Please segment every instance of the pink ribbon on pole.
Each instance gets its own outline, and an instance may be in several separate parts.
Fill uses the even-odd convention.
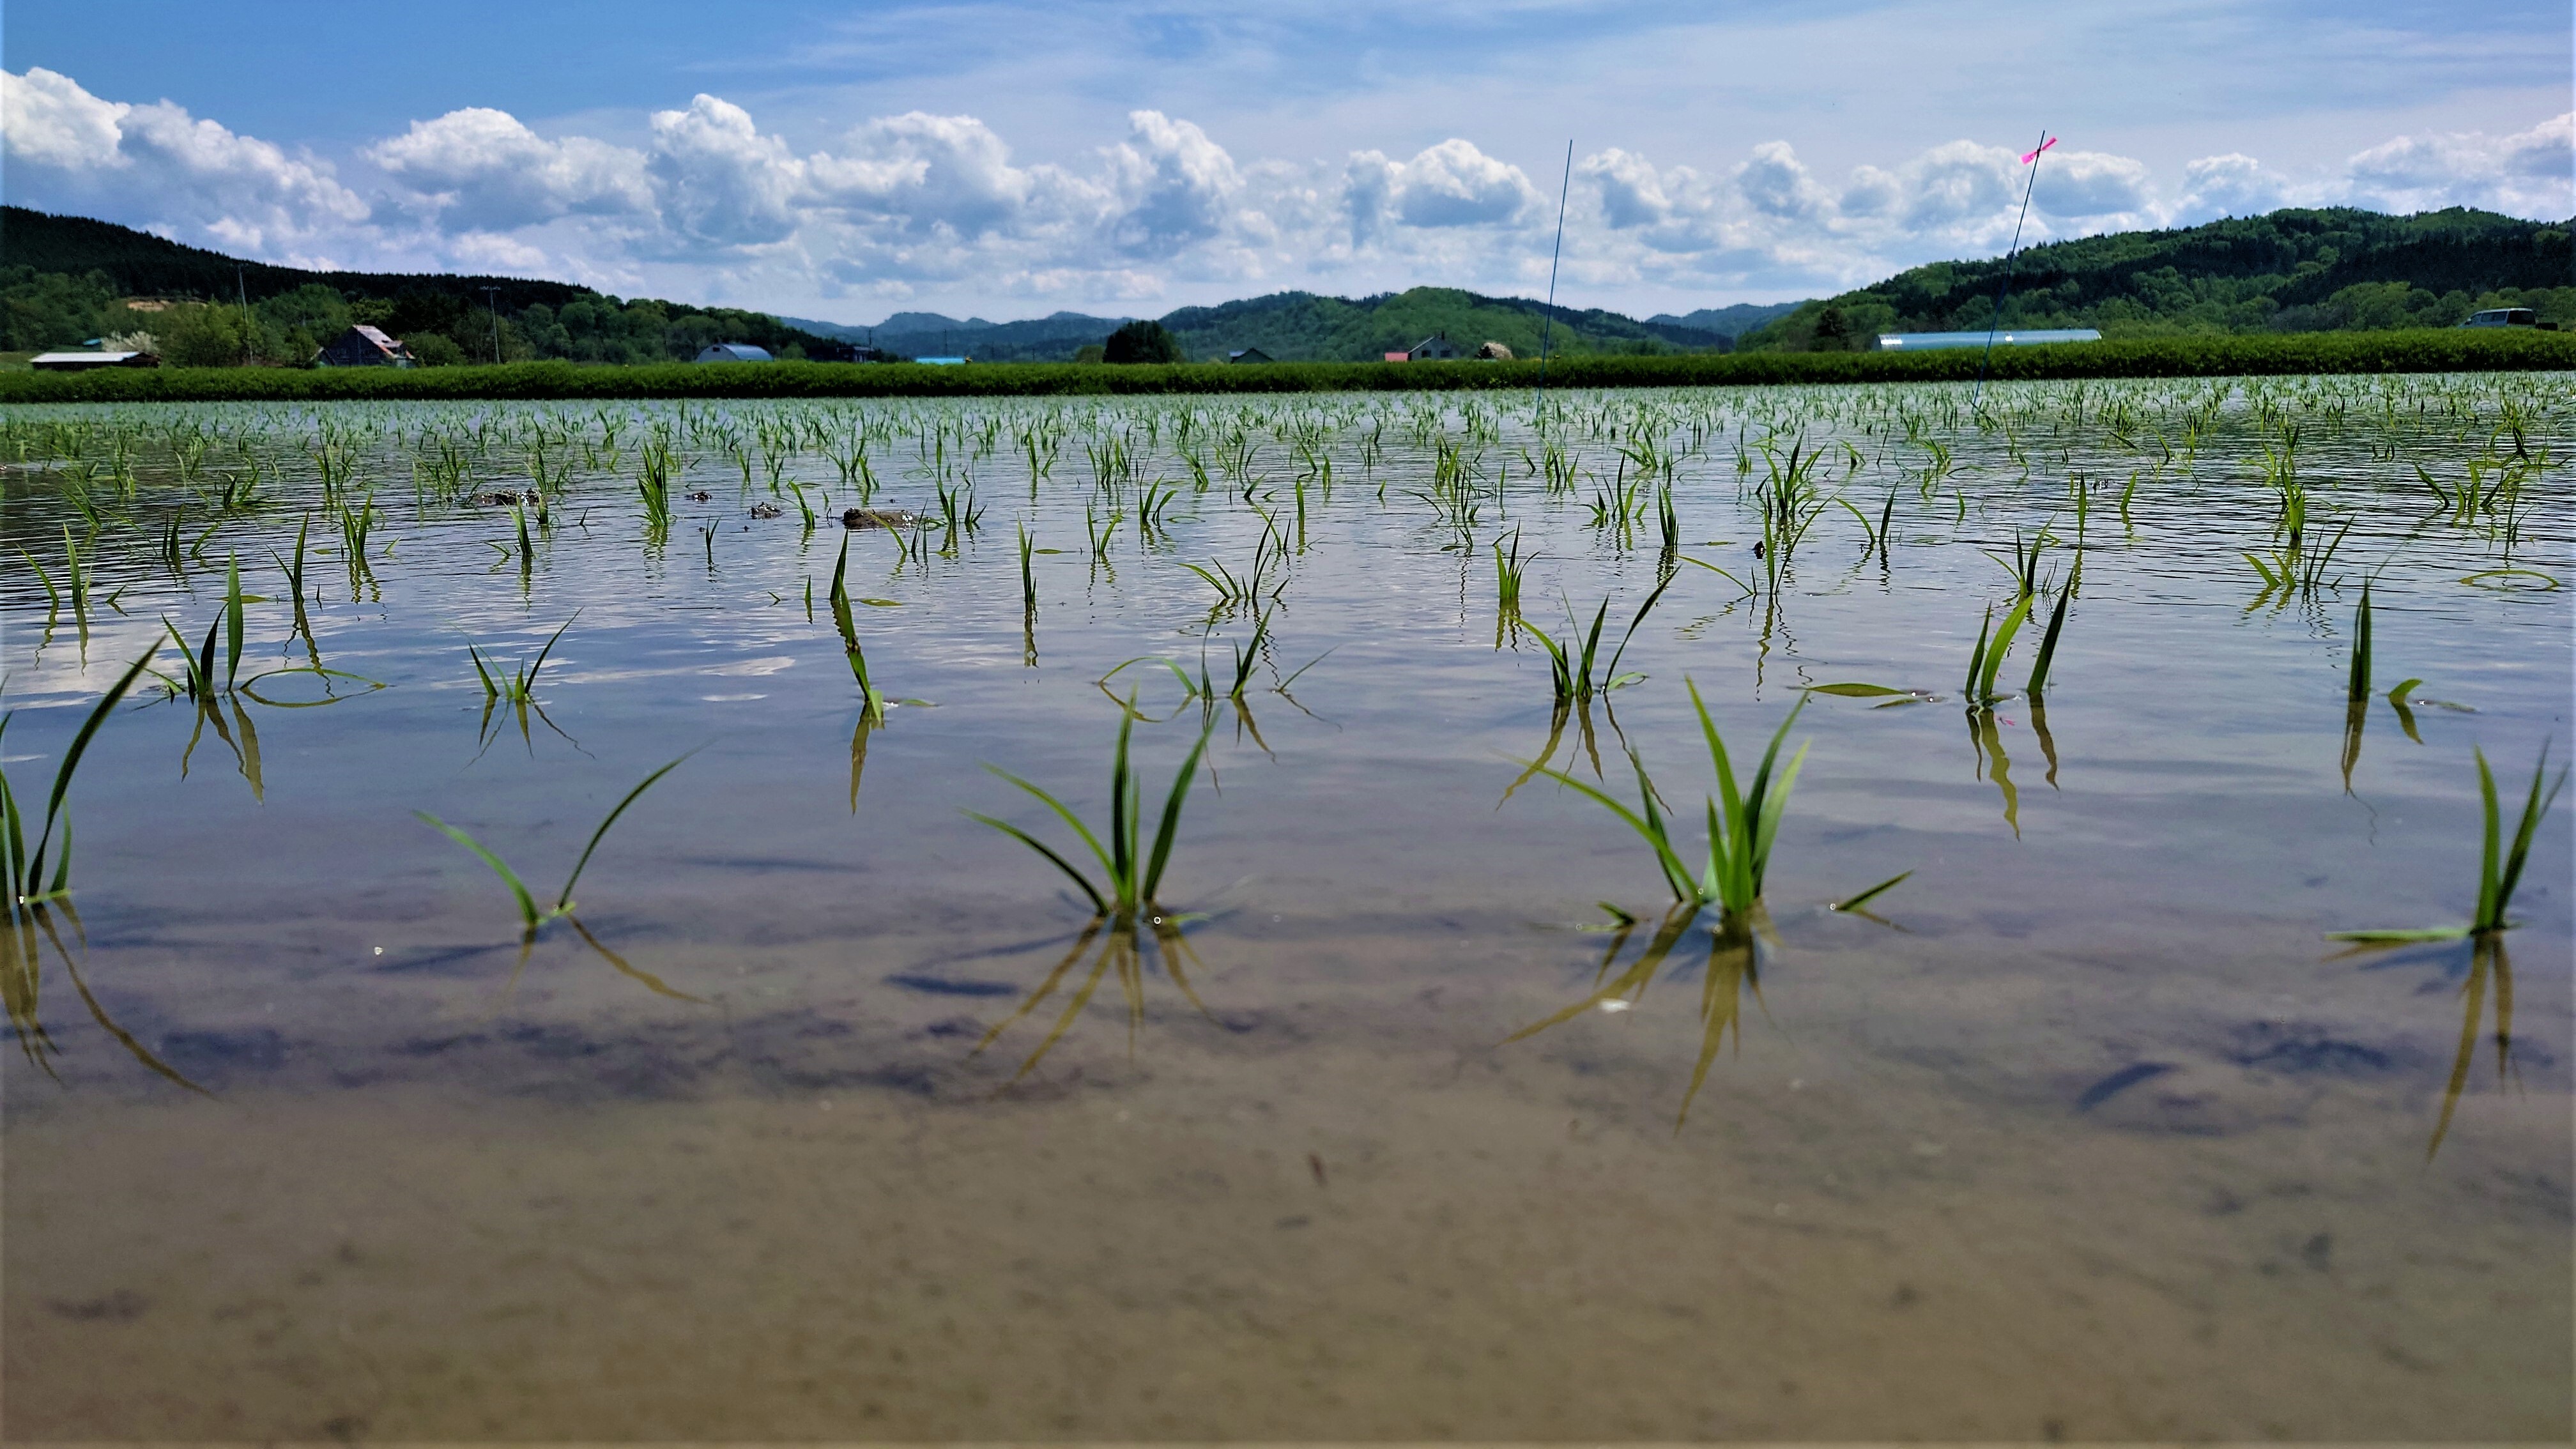
[[[2027,165],[2033,163],[2038,156],[2057,143],[2058,138],[2050,137],[2043,142],[2037,149],[2021,156],[2021,163]]]

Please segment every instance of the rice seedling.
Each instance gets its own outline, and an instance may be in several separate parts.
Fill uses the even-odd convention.
[[[1528,560],[1521,552],[1521,531],[1516,529],[1509,537],[1507,553],[1504,539],[1497,539],[1492,543],[1497,579],[1497,649],[1506,630],[1517,628],[1521,619],[1521,598]]]
[[[73,737],[55,771],[40,821],[11,789],[4,769],[0,769],[0,889],[6,889],[12,923],[19,921],[26,909],[68,898],[73,828],[64,807],[74,775],[92,741],[117,705],[147,670],[160,645],[156,643],[134,662],[102,696]],[[0,732],[4,732],[13,714],[0,714]],[[57,823],[62,827],[59,850],[55,849],[54,834]]]
[[[1888,548],[1891,541],[1892,511],[1896,493],[1892,489],[1884,501],[1878,518],[1875,523],[1857,506],[1838,496],[1833,501],[1847,510],[1864,529],[1864,547],[1861,557],[1864,561],[1875,551],[1884,565],[1888,560]]]
[[[555,919],[571,919],[576,908],[572,893],[577,881],[610,828],[652,786],[689,757],[684,755],[653,771],[623,797],[594,831],[552,904],[541,907],[528,885],[498,854],[466,832],[425,811],[414,811],[415,816],[473,853],[487,865],[510,890],[520,913],[523,930],[522,962],[541,928]]]
[[[2024,594],[2008,610],[2000,627],[1995,626],[1992,605],[1988,606],[1977,641],[1972,651],[1962,692],[1971,710],[1989,710],[2005,697],[1997,692],[1996,681],[2001,665],[2017,633],[2028,618],[2037,594]]]
[[[2035,705],[2043,697],[2046,682],[2066,617],[2067,606],[2080,581],[2082,569],[2082,560],[2080,554],[2064,584],[2060,587],[2024,692]]]
[[[862,700],[862,718],[873,724],[883,724],[886,716],[887,700],[871,684],[863,648],[858,636],[846,581],[849,537],[844,534],[829,593],[830,607]]]
[[[485,694],[487,705],[497,700],[518,704],[532,703],[537,678],[552,650],[579,615],[578,610],[548,638],[532,661],[512,666],[506,673],[497,661],[487,659],[478,647],[469,641],[469,656]]]
[[[2495,936],[2517,925],[2507,914],[2521,879],[2538,829],[2568,780],[2568,770],[2563,766],[2553,780],[2547,769],[2549,749],[2544,745],[2524,799],[2514,834],[2508,845],[2501,833],[2502,816],[2495,779],[2481,748],[2474,751],[2479,780],[2483,823],[2483,837],[2475,910],[2466,926],[2417,929],[2383,929],[2329,932],[2326,938],[2369,947]]]
[[[1605,666],[1594,668],[1609,601],[1605,597],[1587,631],[1578,623],[1571,606],[1567,604],[1568,637],[1564,644],[1534,625],[1521,624],[1547,651],[1551,666],[1551,686],[1559,703],[1583,700],[1643,681],[1643,673],[1620,674],[1618,666],[1635,632],[1671,584],[1673,576],[1667,575],[1643,600]]]
[[[1269,576],[1270,567],[1278,564],[1284,576],[1287,548],[1278,538],[1275,529],[1265,528],[1247,571],[1238,576],[1222,562],[1213,560],[1207,567],[1183,561],[1182,566],[1198,576],[1217,592],[1220,607],[1254,605],[1263,599],[1275,599],[1285,587],[1285,576],[1274,582]]]
[[[1131,695],[1121,717],[1113,755],[1110,784],[1111,810],[1107,845],[1064,803],[1041,787],[990,763],[984,768],[1036,798],[1069,827],[1092,854],[1102,873],[1099,885],[1056,850],[1006,820],[972,811],[962,813],[1027,845],[1072,880],[1092,906],[1097,919],[1109,922],[1123,935],[1141,921],[1162,916],[1157,896],[1175,843],[1179,821],[1211,732],[1204,726],[1175,775],[1149,846],[1145,840],[1140,780],[1130,768],[1130,739],[1135,717]]]

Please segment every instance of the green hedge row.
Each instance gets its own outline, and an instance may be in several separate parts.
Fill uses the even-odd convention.
[[[0,404],[62,402],[706,398],[922,397],[1522,389],[1538,384],[1540,363],[1478,362],[1111,365],[1087,364],[862,365],[805,363],[699,365],[587,366],[558,362],[411,370],[121,369],[75,374],[0,374]],[[1994,349],[1987,375],[1997,379],[2045,379],[2332,374],[2576,369],[2576,334],[2496,329],[2171,338]],[[1967,380],[1980,371],[1978,348],[1922,353],[1781,353],[1574,357],[1547,363],[1548,385],[1581,388]]]

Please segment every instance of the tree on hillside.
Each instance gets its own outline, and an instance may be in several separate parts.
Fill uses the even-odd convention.
[[[1158,321],[1138,320],[1124,324],[1107,338],[1104,349],[1105,361],[1109,363],[1178,363],[1186,360],[1179,340]]]

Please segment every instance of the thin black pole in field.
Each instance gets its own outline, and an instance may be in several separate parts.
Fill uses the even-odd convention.
[[[1570,137],[1560,193],[1560,208],[1551,260],[1551,271],[1546,310],[1543,314],[1543,337],[1537,388],[1534,397],[1534,422],[1536,408],[1543,400],[1544,381],[1552,333],[1553,309],[1567,200],[1570,190],[1570,172],[1574,143]]]
[[[491,315],[496,366],[502,362],[500,333],[498,329],[497,306],[497,292],[499,288],[495,286],[485,286],[480,289],[486,292]]]
[[[2042,139],[2036,149],[2023,159],[2031,170],[2010,248],[1985,348],[1981,358],[1980,370],[1972,400],[1972,411],[1981,408],[1982,387],[1995,338],[2000,329],[2002,313],[2012,277],[2013,262],[2035,184],[2040,156],[2054,143],[2043,127]]]

